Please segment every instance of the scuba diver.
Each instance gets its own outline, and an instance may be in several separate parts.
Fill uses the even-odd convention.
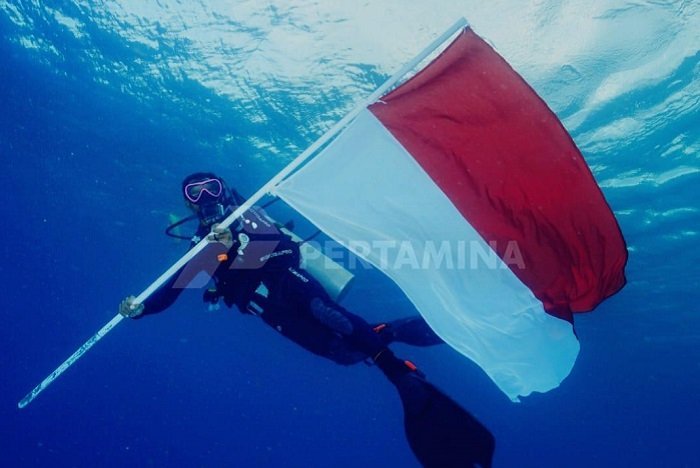
[[[214,305],[222,301],[229,307],[235,306],[241,313],[256,316],[278,332],[311,352],[343,365],[348,365],[364,361],[373,363],[398,389],[404,407],[406,432],[411,446],[418,459],[426,466],[490,466],[494,443],[493,437],[478,421],[429,383],[413,363],[395,356],[388,346],[395,341],[417,346],[437,345],[443,342],[419,316],[373,325],[338,304],[319,281],[301,266],[300,244],[290,236],[290,232],[273,221],[262,208],[255,206],[244,213],[227,229],[217,226],[246,200],[235,189],[229,188],[223,179],[212,173],[202,172],[189,175],[182,181],[182,194],[193,215],[171,226],[166,232],[188,220],[198,219],[198,228],[191,240],[193,245],[206,238],[208,246],[143,303],[136,304],[133,296],[126,297],[119,306],[119,314],[135,319],[162,312],[173,304],[183,290],[203,284],[202,278],[215,286],[204,290],[203,300]]]

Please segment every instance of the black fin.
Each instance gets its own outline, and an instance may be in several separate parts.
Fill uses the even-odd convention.
[[[399,391],[404,409],[404,422],[407,438],[414,453],[420,462],[426,467],[469,467],[476,466],[487,467],[491,466],[495,443],[494,436],[478,420],[443,393],[416,373],[408,373],[394,381]]]

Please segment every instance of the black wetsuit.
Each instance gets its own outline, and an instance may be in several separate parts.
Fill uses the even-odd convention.
[[[188,284],[199,281],[204,271],[216,282],[217,291],[214,296],[245,313],[257,315],[275,330],[312,352],[342,364],[352,364],[371,357],[377,367],[397,387],[404,410],[404,427],[411,448],[424,466],[490,466],[494,447],[493,436],[472,416],[426,381],[413,364],[398,358],[386,346],[390,340],[386,334],[378,333],[365,321],[334,302],[318,282],[299,267],[300,257],[298,245],[272,225],[259,210],[252,208],[232,231],[237,239],[230,249],[220,243],[211,243],[168,283],[145,301],[143,316],[159,312],[171,305]],[[400,340],[421,346],[442,343],[423,320],[410,320],[418,340]],[[206,236],[209,230],[201,228],[198,236]]]
[[[199,280],[205,274],[213,278],[217,291],[208,295],[213,298],[219,298],[230,307],[235,305],[241,312],[256,315],[278,332],[310,351],[341,364],[352,364],[375,355],[387,345],[368,323],[333,301],[317,280],[299,267],[300,259],[299,246],[270,222],[261,209],[253,208],[244,214],[236,225],[232,226],[234,244],[229,250],[221,243],[212,243],[167,283],[145,301],[143,315],[158,313],[168,308],[191,282]],[[208,228],[201,225],[197,235],[200,239],[210,233]]]

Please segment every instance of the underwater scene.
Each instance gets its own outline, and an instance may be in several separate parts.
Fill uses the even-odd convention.
[[[0,0],[0,141],[3,235],[0,275],[6,305],[1,309],[0,460],[5,467],[162,466],[185,467],[464,466],[542,467],[699,466],[700,405],[700,129],[700,2],[679,0],[403,1],[94,0],[72,1]],[[361,157],[314,168],[307,183],[302,167],[275,196],[260,198],[260,219],[245,218],[215,236],[216,245],[237,246],[217,253],[217,262],[232,262],[250,243],[241,226],[271,223],[275,246],[261,254],[267,267],[245,267],[236,274],[251,281],[247,297],[210,290],[209,278],[195,277],[176,300],[159,292],[141,308],[124,298],[140,294],[194,245],[312,145],[329,154],[346,143],[318,141],[368,103],[366,99],[463,17],[482,40],[479,50],[494,50],[547,105],[576,144],[592,174],[590,184],[625,240],[613,246],[587,217],[587,197],[568,212],[600,246],[582,256],[629,256],[593,311],[573,315],[573,330],[564,315],[539,314],[561,325],[569,347],[549,354],[568,363],[546,385],[517,392],[510,369],[499,375],[475,349],[491,335],[514,334],[457,315],[454,330],[426,312],[409,284],[415,276],[395,277],[343,241],[338,219],[350,233],[366,220],[350,218],[350,209],[372,194],[368,213],[409,235],[429,235],[429,229],[400,214],[399,200],[430,217],[441,196],[421,192],[421,175],[385,168],[400,195],[374,195],[379,179],[360,180],[366,172]],[[349,273],[331,293],[325,281],[283,262],[288,254],[297,262],[299,243],[315,246]],[[285,304],[300,300],[311,315],[302,319],[272,318],[276,291],[259,275],[293,271]],[[17,407],[22,398],[111,320],[115,326],[39,395]],[[543,192],[569,183],[554,161],[547,172],[531,171],[529,182]],[[533,294],[510,289],[508,271],[492,282],[505,287],[494,301],[520,303]],[[440,310],[451,308],[451,292],[425,285]],[[354,150],[370,143],[372,120],[365,110],[355,122],[366,124]],[[449,35],[408,72],[411,77],[455,38]],[[346,211],[334,209],[335,195],[346,187],[330,177],[345,181],[350,201]],[[513,92],[503,82],[487,106]],[[307,335],[309,326],[330,340],[323,345]],[[305,206],[305,189],[320,196]],[[523,373],[537,373],[537,365],[525,362]],[[517,141],[518,128],[502,138]],[[337,342],[352,349],[341,356]],[[610,281],[605,272],[590,281]],[[371,108],[383,123],[390,118]]]

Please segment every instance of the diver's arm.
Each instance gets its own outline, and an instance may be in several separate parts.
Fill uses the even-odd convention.
[[[141,313],[128,315],[133,318],[162,312],[171,306],[177,299],[184,289],[191,288],[191,283],[205,274],[212,278],[219,265],[219,256],[225,254],[232,245],[231,232],[221,232],[217,230],[207,235],[201,229],[198,234],[212,236],[209,240],[209,244],[191,260],[177,271],[165,284],[143,302],[144,307]],[[193,242],[189,248],[193,248],[197,244]]]
[[[172,305],[181,293],[182,288],[176,286],[177,279],[182,272],[182,268],[141,304],[134,304],[135,296],[129,296],[120,303],[119,309],[119,313],[126,317],[134,319],[140,318],[144,315],[154,314],[163,311]]]
[[[135,296],[129,296],[120,303],[119,309],[119,313],[126,317],[134,319],[140,318],[143,315],[148,315],[162,312],[171,306],[179,296],[183,289],[176,284],[186,266],[186,265],[179,270],[163,285],[159,288],[141,304],[134,305]],[[190,249],[197,244],[193,241],[190,245]],[[198,230],[197,234],[201,234]]]
[[[182,286],[177,288],[176,283],[183,269],[181,268],[177,273],[170,278],[166,283],[143,302],[144,308],[143,312],[138,316],[132,318],[139,318],[145,315],[155,314],[163,311],[170,307],[177,299],[183,290]]]

